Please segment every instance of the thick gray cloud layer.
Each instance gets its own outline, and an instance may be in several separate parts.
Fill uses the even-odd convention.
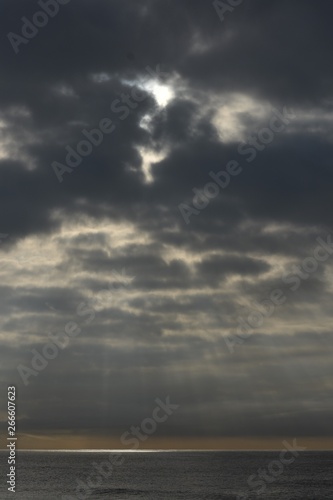
[[[331,3],[319,0],[247,0],[220,20],[212,4],[204,0],[126,0],[71,0],[15,53],[7,33],[22,33],[23,16],[30,20],[41,7],[33,0],[2,1],[1,5],[0,150],[1,314],[1,382],[20,386],[21,430],[28,432],[72,429],[121,435],[128,426],[149,415],[155,398],[167,395],[182,407],[160,432],[170,435],[228,436],[319,435],[331,434],[332,404],[332,254],[298,279],[294,266],[303,265],[303,275],[321,236],[325,242],[332,229],[332,109],[333,97]],[[41,352],[50,332],[60,332],[73,320],[83,331],[25,387],[18,373],[17,365],[31,366],[32,348]],[[277,287],[283,291],[286,300],[231,353],[226,341],[238,334],[240,316],[244,319]],[[115,126],[80,164],[58,178],[51,164],[64,163],[69,147],[76,151],[79,142],[88,138],[81,131],[96,129],[107,117]],[[194,188],[200,190],[234,159],[242,169],[203,210],[193,206]],[[294,115],[267,138],[267,128],[282,110],[293,110]],[[194,209],[187,225],[178,207],[183,203]],[[77,314],[79,305],[91,314]],[[259,137],[259,147],[248,144]]]

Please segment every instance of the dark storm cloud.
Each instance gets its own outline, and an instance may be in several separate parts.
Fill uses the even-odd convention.
[[[216,40],[212,49],[186,59],[183,67],[185,76],[203,88],[249,91],[280,104],[301,103],[307,106],[313,103],[322,103],[326,99],[331,97],[332,81],[332,72],[330,66],[326,64],[333,43],[332,34],[327,20],[332,14],[332,6],[324,1],[315,2],[298,0],[294,2],[274,0],[268,4],[263,0],[253,0],[239,7],[223,24],[218,26],[218,32],[211,23],[209,35]]]
[[[202,262],[197,266],[200,273],[208,278],[212,275],[218,278],[227,274],[256,275],[268,271],[270,267],[265,262],[248,258],[226,257],[222,258],[218,256],[214,256]]]
[[[159,116],[152,137],[139,126],[140,119],[154,104],[152,99],[143,102],[91,156],[85,160],[60,188],[50,166],[53,160],[63,161],[65,144],[75,147],[81,138],[82,125],[69,125],[73,121],[85,123],[88,129],[96,127],[101,118],[111,116],[110,105],[126,88],[124,80],[144,75],[146,65],[165,64],[170,75],[176,73],[189,81],[194,95],[202,77],[205,90],[224,92],[240,90],[262,98],[269,98],[280,107],[287,104],[302,106],[307,110],[312,96],[322,95],[325,101],[330,98],[311,86],[302,102],[298,102],[298,96],[305,92],[310,77],[317,76],[313,85],[329,79],[329,65],[323,64],[332,35],[325,20],[330,7],[325,3],[301,2],[271,2],[269,8],[262,2],[253,2],[246,8],[240,7],[225,25],[221,25],[212,7],[205,2],[179,2],[170,9],[162,0],[143,4],[98,1],[93,4],[74,1],[64,7],[53,20],[15,56],[7,40],[3,40],[4,52],[2,59],[3,115],[14,148],[33,158],[38,168],[27,173],[24,164],[2,161],[1,182],[16,200],[15,206],[6,198],[6,216],[2,221],[3,230],[19,235],[48,230],[55,225],[51,218],[52,210],[60,208],[75,212],[77,198],[86,198],[86,211],[93,214],[95,201],[106,205],[108,215],[115,216],[115,209],[119,208],[123,217],[135,218],[134,205],[147,220],[158,198],[168,209],[167,226],[178,216],[175,205],[191,192],[191,188],[205,181],[206,172],[218,169],[234,156],[236,147],[219,144],[207,117],[193,129],[193,120],[206,102],[196,103],[181,99],[170,104],[165,122]],[[330,141],[324,144],[315,137],[310,139],[305,135],[276,143],[259,157],[254,168],[250,165],[235,182],[232,194],[241,198],[248,215],[258,217],[264,213],[270,218],[288,220],[299,219],[331,222],[329,210],[329,189],[332,179],[331,170],[321,167],[332,152]],[[167,160],[155,167],[156,183],[150,188],[144,185],[136,146],[158,141],[159,137],[172,145]],[[36,6],[33,2],[19,2],[12,5],[7,2],[1,21],[3,31],[19,30],[21,14],[29,17]],[[111,81],[97,83],[92,80],[92,74],[110,74]],[[207,48],[202,53],[192,54],[195,38]],[[73,97],[55,91],[61,84],[73,90]],[[30,117],[15,117],[15,109],[29,111]],[[318,194],[320,199],[309,205],[307,198]],[[139,54],[133,60],[126,56],[129,49]],[[217,213],[222,209],[217,205],[206,212]],[[27,72],[29,77],[22,89],[21,79]],[[137,171],[126,171],[126,164],[133,164]],[[165,35],[172,24],[173,40]],[[29,133],[29,139],[22,137],[22,129]],[[290,92],[292,96],[284,96],[284,88]],[[283,192],[284,204],[278,203]],[[305,49],[311,39],[311,50]],[[277,96],[267,94],[275,89]],[[17,129],[12,132],[13,119]],[[294,62],[288,65],[288,57]]]
[[[252,336],[231,355],[223,338],[237,330],[237,317],[281,284],[281,275],[313,254],[317,236],[325,238],[332,229],[332,109],[333,97],[331,5],[326,1],[247,0],[221,22],[211,3],[205,0],[143,1],[70,0],[16,55],[6,33],[21,33],[23,15],[30,19],[40,7],[34,0],[3,1],[0,8],[1,49],[0,66],[0,232],[8,235],[1,245],[4,264],[1,271],[2,354],[1,381],[18,380],[17,363],[30,364],[32,348],[42,350],[50,332],[61,332],[68,321],[78,321],[83,332],[21,392],[22,430],[96,430],[116,435],[149,414],[153,400],[166,394],[183,408],[164,432],[176,435],[242,435],[331,434],[332,400],[331,338],[332,262],[325,261]],[[210,180],[209,173],[223,171],[230,160],[237,160],[243,171],[186,226],[177,206],[181,203],[193,204],[193,188],[202,189]],[[70,173],[65,173],[60,184],[51,165],[55,161],[64,163],[68,146],[75,148],[84,137],[82,130],[96,129],[104,117],[112,120],[116,129]],[[286,105],[294,110],[295,119],[249,162],[238,147],[269,124],[275,110],[282,111]],[[122,118],[110,106],[123,95],[144,90],[147,96]],[[157,71],[156,82],[171,89],[171,99],[162,107],[152,87],[151,71]],[[122,268],[134,280],[122,291],[110,290]],[[88,325],[76,314],[79,303],[94,307],[94,320]],[[146,149],[152,154],[149,182],[144,166]],[[40,256],[37,263],[29,259],[37,250]],[[51,418],[40,410],[45,402]]]

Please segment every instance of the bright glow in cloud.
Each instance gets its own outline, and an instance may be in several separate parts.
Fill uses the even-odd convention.
[[[142,169],[144,173],[146,182],[149,183],[153,182],[153,177],[151,172],[151,168],[152,164],[162,161],[166,156],[168,154],[165,152],[157,153],[146,148],[139,148],[139,151],[141,155],[142,159]]]
[[[223,97],[221,104],[217,106],[217,111],[213,120],[213,123],[219,134],[221,141],[225,142],[239,142],[246,139],[246,134],[250,132],[254,127],[253,121],[260,123],[272,114],[273,110],[272,105],[253,99],[252,97],[240,94],[231,94]]]

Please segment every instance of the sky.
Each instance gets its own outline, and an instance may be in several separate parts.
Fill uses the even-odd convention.
[[[333,413],[332,320],[333,277],[332,170],[333,137],[332,4],[323,0],[249,0],[218,2],[203,0],[14,0],[0,1],[1,50],[0,63],[0,336],[1,426],[3,439],[7,431],[7,386],[16,387],[17,423],[21,448],[113,448],[117,449],[178,448],[279,448],[284,439],[299,439],[310,448],[333,447],[332,420]]]

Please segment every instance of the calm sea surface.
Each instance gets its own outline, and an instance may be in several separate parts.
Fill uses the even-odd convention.
[[[48,500],[59,499],[71,499],[156,500],[227,500],[244,499],[333,500],[333,452],[304,452],[291,464],[282,466],[277,464],[279,452],[163,452],[124,453],[112,454],[124,463],[115,465],[111,472],[108,452],[19,452],[17,464],[17,489],[15,494],[7,492],[6,475],[8,471],[7,452],[0,452],[0,498]],[[259,479],[257,469],[263,469],[267,479]],[[269,468],[276,476],[272,476]],[[249,486],[248,481],[252,475]]]

